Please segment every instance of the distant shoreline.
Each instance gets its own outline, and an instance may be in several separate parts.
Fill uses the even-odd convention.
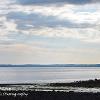
[[[12,64],[0,64],[0,67],[100,67],[100,64],[14,64],[16,65]]]

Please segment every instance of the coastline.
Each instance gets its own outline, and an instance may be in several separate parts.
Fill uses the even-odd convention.
[[[63,97],[63,100],[97,100],[98,97],[98,100],[100,99],[100,87],[99,85],[96,85],[100,83],[100,80],[94,79],[96,80],[80,81],[79,81],[71,83],[55,83],[41,84],[37,83],[39,84],[32,83],[28,84],[27,83],[21,84],[0,84],[0,100],[62,100]],[[91,84],[89,83],[94,84],[94,87],[87,87]],[[88,84],[86,85],[88,86],[84,87],[84,83]],[[99,91],[97,91],[98,89]]]
[[[0,100],[100,100],[100,93],[96,93],[88,92],[90,93],[84,92],[75,92],[71,91],[69,92],[65,92],[59,91],[61,92],[57,91],[59,92],[53,91],[12,91],[8,92],[10,91],[6,91],[4,92],[0,91],[0,93],[3,95],[0,95]]]

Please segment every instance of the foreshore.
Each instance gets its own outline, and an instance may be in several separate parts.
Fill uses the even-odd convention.
[[[35,84],[29,83],[31,84],[27,83],[17,84],[0,84],[0,100],[100,100],[100,80],[94,79],[96,80],[80,81],[69,83],[55,83],[41,84],[33,83]]]
[[[0,94],[0,100],[100,100],[100,93],[89,93],[83,92],[85,93],[77,92],[71,92],[73,91],[67,92],[63,92],[59,91],[61,92],[57,91],[59,92],[53,91],[6,91],[4,92],[0,91],[2,94],[1,96]]]

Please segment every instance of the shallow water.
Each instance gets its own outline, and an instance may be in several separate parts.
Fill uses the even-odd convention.
[[[69,82],[81,80],[86,80],[91,79],[100,78],[100,68],[98,67],[12,67],[14,68],[10,67],[0,67],[0,83],[25,83],[25,82],[29,83],[32,82],[30,83],[41,82],[45,83],[54,82]]]

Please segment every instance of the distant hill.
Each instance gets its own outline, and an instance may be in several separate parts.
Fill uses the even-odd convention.
[[[6,64],[0,64],[0,67],[100,67],[100,64],[50,64],[46,65],[36,64],[26,64],[20,65]]]

